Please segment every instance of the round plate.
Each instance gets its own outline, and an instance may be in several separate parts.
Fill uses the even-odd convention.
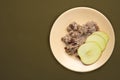
[[[60,15],[53,25],[50,33],[50,46],[53,54],[57,61],[62,65],[68,69],[73,70],[71,71],[84,72],[88,72],[96,69],[100,67],[107,62],[107,61],[110,57],[112,53],[114,46],[115,42],[115,38],[114,33],[112,26],[110,22],[103,14],[96,10],[91,8],[85,7],[76,7],[78,8],[73,8],[67,11]],[[100,29],[100,31],[102,31],[106,32],[109,36],[109,41],[106,47],[106,48],[102,54],[102,55],[98,61],[93,64],[88,66],[83,64],[82,64],[80,60],[73,56],[68,55],[65,51],[64,49],[65,45],[61,40],[61,37],[65,36],[67,33],[66,28],[70,23],[74,22],[74,21],[78,23],[79,24],[84,24],[89,21],[93,21],[97,23]]]

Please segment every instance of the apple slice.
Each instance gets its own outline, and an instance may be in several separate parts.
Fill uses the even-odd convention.
[[[109,39],[109,37],[105,32],[99,31],[95,32],[92,34],[98,35],[104,38],[106,42],[106,45]]]
[[[101,49],[102,52],[105,48],[106,44],[106,43],[105,39],[98,35],[93,34],[89,36],[86,40],[86,42],[96,42]]]
[[[82,45],[78,48],[78,55],[80,56],[82,63],[87,65],[95,63],[99,58],[101,55],[101,50],[99,46],[98,47],[97,43],[93,42],[88,42]]]

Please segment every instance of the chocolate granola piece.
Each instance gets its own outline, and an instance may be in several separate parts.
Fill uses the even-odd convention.
[[[89,23],[88,21],[85,25],[85,27],[89,28],[88,29],[88,33],[92,33],[99,30],[99,28],[97,24],[95,22],[91,21]]]
[[[69,46],[68,44],[65,48],[65,50],[68,54],[72,55],[77,53],[77,50],[79,46],[78,45],[74,45],[70,44]]]
[[[75,54],[73,55],[78,55],[77,52],[77,51],[79,47],[80,46],[85,43],[86,40],[88,36],[92,34],[94,32],[99,30],[99,28],[97,24],[95,22],[91,21],[89,22],[88,22],[82,26],[78,24],[75,22],[71,23],[67,28],[68,34],[60,39],[65,43],[66,46],[65,47],[66,54],[67,52],[68,54],[72,55]]]
[[[78,38],[82,35],[77,31],[70,31],[69,34],[72,38]]]
[[[73,31],[77,31],[78,29],[78,24],[75,22],[71,23],[67,28],[67,30],[68,32]]]
[[[60,39],[67,45],[71,43],[72,37],[68,35],[65,36]]]

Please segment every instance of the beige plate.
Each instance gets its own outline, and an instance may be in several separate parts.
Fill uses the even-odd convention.
[[[100,67],[105,63],[106,63],[108,59],[109,59],[112,53],[114,46],[115,42],[115,38],[114,33],[112,26],[110,22],[103,14],[96,10],[91,8],[85,7],[76,7],[78,8],[74,8],[69,10],[65,12],[61,15],[58,18],[53,25],[50,33],[50,46],[54,56],[60,64],[69,69],[73,71],[82,72],[88,72],[96,69]],[[74,22],[74,21],[78,23],[79,24],[83,24],[89,21],[95,21],[98,25],[101,31],[102,31],[106,32],[109,36],[110,39],[108,43],[106,48],[102,54],[102,55],[99,60],[95,63],[91,65],[87,66],[82,64],[80,60],[75,57],[69,55],[65,52],[64,47],[65,46],[63,42],[61,41],[61,37],[65,36],[67,33],[66,28],[70,23]]]

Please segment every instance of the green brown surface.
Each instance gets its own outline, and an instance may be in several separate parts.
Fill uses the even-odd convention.
[[[120,52],[120,41],[120,19],[119,21],[120,15],[120,8],[119,10],[120,5],[120,1],[118,0],[58,0],[27,0],[1,0],[0,3],[0,80],[52,80],[114,80],[112,79],[119,80],[120,78],[119,76],[120,72]],[[113,26],[115,33],[116,41],[115,48],[111,57],[107,63],[99,69],[92,72],[86,73],[79,73],[73,72],[65,68],[58,63],[53,56],[49,46],[49,33],[53,23],[60,14],[69,9],[75,7],[79,7],[77,6],[81,7],[85,6],[93,8],[98,10],[104,14],[111,22]]]

